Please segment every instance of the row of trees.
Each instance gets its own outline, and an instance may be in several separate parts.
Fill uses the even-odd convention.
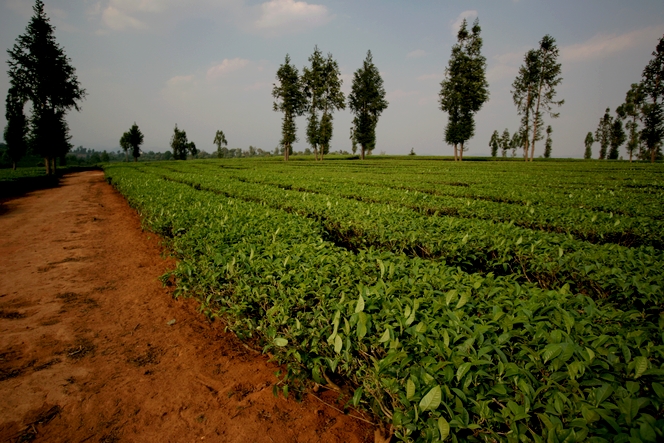
[[[291,64],[291,60],[288,54],[276,74],[278,82],[274,84],[272,94],[274,98],[273,111],[283,112],[281,146],[286,161],[292,153],[292,146],[297,140],[295,117],[307,114],[307,140],[317,160],[323,160],[325,154],[329,153],[333,130],[333,113],[346,107],[345,97],[341,90],[342,80],[338,65],[329,52],[326,59],[316,45],[313,53],[308,60],[310,65],[303,68],[301,77],[297,68]],[[381,76],[373,61],[371,51],[368,51],[362,67],[354,73],[351,91],[347,99],[350,110],[355,115],[352,124],[350,137],[354,148],[360,144],[362,159],[375,148],[376,140],[375,132],[379,116],[388,106]]]
[[[63,158],[71,148],[69,129],[65,117],[71,109],[80,110],[79,103],[86,95],[77,78],[75,69],[61,47],[55,42],[54,29],[44,11],[44,3],[40,0],[36,0],[33,10],[34,14],[31,19],[24,34],[20,35],[12,48],[8,50],[8,74],[10,85],[6,99],[6,114],[7,124],[4,131],[4,136],[14,168],[17,161],[24,156],[29,148],[34,153],[43,157],[47,174],[55,174],[56,158]],[[28,118],[23,112],[27,104],[31,105],[31,113]]]
[[[518,148],[523,147],[524,146],[521,131],[517,131],[510,137],[509,131],[506,127],[501,136],[497,130],[495,130],[490,138],[489,145],[492,157],[497,157],[498,151],[501,150],[503,158],[507,157],[507,152],[511,150],[511,157],[516,157]],[[552,151],[552,144],[553,140],[551,135],[553,131],[552,126],[548,125],[546,129],[546,136],[544,158],[550,158]]]
[[[662,155],[661,148],[664,131],[664,36],[659,40],[656,50],[652,52],[653,57],[643,70],[641,82],[632,84],[626,95],[624,102],[614,110],[616,115],[612,117],[610,108],[605,109],[605,114],[601,117],[594,135],[589,131],[584,141],[585,146],[584,159],[592,158],[592,147],[595,142],[600,144],[599,159],[618,159],[620,149],[626,141],[626,149],[631,163],[634,156],[642,160],[648,159],[653,162]]]

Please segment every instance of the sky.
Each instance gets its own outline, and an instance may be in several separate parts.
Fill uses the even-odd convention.
[[[605,108],[614,109],[622,103],[631,83],[640,81],[641,74],[664,31],[664,3],[660,0],[488,0],[484,1],[426,0],[266,0],[44,0],[57,40],[67,54],[87,95],[79,112],[72,110],[68,116],[73,145],[98,150],[118,150],[120,137],[135,121],[145,136],[143,151],[166,151],[176,123],[199,148],[212,153],[215,131],[224,130],[230,148],[273,150],[279,144],[282,114],[272,111],[272,91],[276,73],[287,53],[301,72],[316,45],[338,61],[346,95],[350,92],[352,78],[370,49],[383,79],[389,105],[378,121],[375,154],[408,154],[412,148],[417,155],[451,155],[454,149],[443,142],[447,115],[439,110],[438,95],[460,21],[479,19],[483,41],[482,54],[486,57],[490,99],[476,115],[476,135],[467,143],[468,155],[489,155],[489,140],[494,130],[514,132],[520,124],[510,89],[527,50],[535,48],[546,33],[554,37],[559,48],[563,79],[556,98],[565,100],[558,119],[545,118],[544,125],[552,125],[553,157],[582,157],[586,132],[595,130]],[[33,0],[0,0],[0,61],[0,93],[7,94],[7,51],[24,31],[32,14]],[[331,150],[352,150],[349,135],[352,115],[348,109],[335,112]],[[306,117],[297,118],[299,142],[293,148],[299,152],[306,148]],[[538,141],[536,156],[543,154],[544,143]],[[7,123],[2,112],[0,127]],[[594,157],[600,148],[595,144]]]

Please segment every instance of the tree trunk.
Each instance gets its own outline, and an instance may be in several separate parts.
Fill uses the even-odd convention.
[[[457,145],[458,144],[454,143],[454,161],[456,162],[458,160],[458,156]]]
[[[460,144],[460,157],[459,161],[463,161],[464,144],[463,142],[461,143]]]
[[[16,168],[16,163],[14,160],[12,163],[12,168],[15,172]]]
[[[651,163],[655,163],[657,150],[657,144],[655,144],[651,149]]]
[[[134,162],[137,162],[137,157],[134,157]]]
[[[51,159],[51,174],[54,175],[56,174],[56,158],[54,157],[52,158]]]
[[[50,160],[48,157],[44,157],[45,168],[46,170],[46,175],[50,175],[51,174],[50,165]]]
[[[361,159],[364,160],[365,158],[365,148],[364,144],[361,144]]]
[[[314,144],[313,149],[315,157],[315,160],[318,161],[318,150],[316,146]]]

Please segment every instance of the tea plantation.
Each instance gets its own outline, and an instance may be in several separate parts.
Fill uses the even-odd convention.
[[[145,227],[161,235],[179,264],[165,279],[176,281],[176,295],[197,297],[208,316],[219,317],[240,337],[258,344],[288,368],[275,388],[287,395],[315,383],[346,392],[349,405],[370,411],[379,419],[394,426],[396,438],[403,441],[508,442],[664,442],[664,166],[621,162],[453,162],[430,159],[395,159],[303,161],[282,162],[263,158],[107,165],[106,177],[141,215]]]

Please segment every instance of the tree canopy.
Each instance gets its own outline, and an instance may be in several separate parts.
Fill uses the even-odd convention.
[[[144,136],[140,130],[135,122],[134,123],[129,130],[123,134],[120,140],[120,145],[126,153],[131,150],[135,163],[141,155],[140,147],[143,143],[144,139]]]
[[[488,83],[486,79],[486,58],[481,55],[482,40],[480,36],[481,29],[477,18],[469,32],[465,18],[457,34],[457,42],[452,48],[452,53],[445,72],[445,78],[441,83],[441,89],[439,95],[440,109],[448,114],[448,121],[445,131],[445,141],[454,146],[455,159],[463,160],[464,143],[474,136],[475,127],[474,116],[489,98]],[[460,155],[457,155],[457,145],[460,145]]]
[[[297,68],[291,64],[290,56],[287,54],[284,62],[277,71],[276,76],[278,82],[273,85],[272,95],[275,100],[273,103],[273,110],[284,113],[282,124],[282,137],[280,144],[284,152],[284,160],[288,162],[289,156],[292,152],[292,144],[297,141],[295,117],[303,115],[307,105],[306,96],[301,85],[301,81]]]
[[[373,61],[371,51],[369,50],[361,68],[355,71],[351,91],[348,97],[349,108],[354,115],[352,126],[352,138],[360,147],[362,160],[368,150],[370,152],[375,148],[376,140],[375,132],[378,120],[383,111],[389,106],[385,98],[386,93],[383,84],[383,80]]]
[[[66,113],[72,108],[80,110],[78,102],[85,98],[86,92],[81,86],[76,75],[76,71],[62,48],[57,44],[54,34],[55,28],[51,23],[44,10],[44,3],[40,0],[36,0],[33,10],[34,14],[30,20],[25,32],[17,38],[14,47],[8,50],[8,74],[12,92],[19,100],[30,101],[32,105],[32,118],[30,124],[32,149],[45,158],[47,173],[54,172],[55,158],[64,155],[70,147],[68,129],[65,119]]]
[[[650,156],[651,162],[654,162],[661,153],[661,146],[664,133],[664,35],[659,41],[655,50],[652,54],[653,57],[643,70],[642,77],[641,86],[644,96],[642,108],[643,119],[643,128],[641,132],[641,138],[645,143]]]
[[[217,130],[215,136],[213,143],[217,146],[217,158],[224,158],[228,150],[227,147],[227,141],[224,132],[221,130]],[[223,151],[225,148],[226,152]]]

